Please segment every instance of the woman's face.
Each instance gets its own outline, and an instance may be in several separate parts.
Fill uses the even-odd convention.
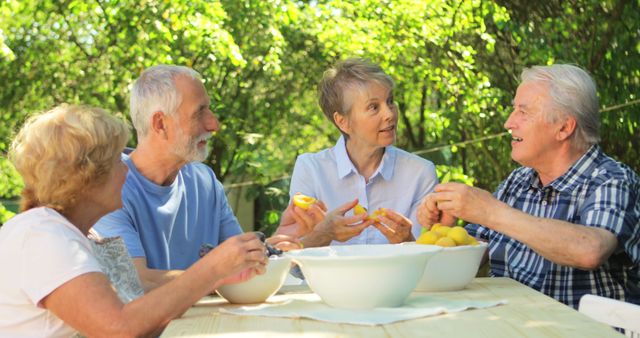
[[[354,86],[349,88],[345,94],[345,99],[352,101],[351,110],[346,115],[334,114],[334,118],[338,126],[344,133],[348,135],[348,143],[358,148],[382,148],[391,145],[395,142],[396,134],[398,112],[393,98],[393,94],[391,89],[377,82],[370,82],[363,86]]]

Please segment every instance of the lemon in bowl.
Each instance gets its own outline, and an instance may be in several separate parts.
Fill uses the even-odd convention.
[[[424,232],[416,241],[416,243],[406,243],[406,245],[429,246],[439,246],[444,248],[428,261],[425,267],[423,275],[416,286],[415,291],[452,291],[464,289],[475,277],[480,266],[483,257],[488,247],[487,243],[479,242],[468,234],[464,228],[459,226],[453,227],[437,226],[436,229]]]

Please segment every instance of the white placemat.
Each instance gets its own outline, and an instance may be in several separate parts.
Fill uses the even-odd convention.
[[[252,306],[245,306],[234,308],[221,308],[219,312],[241,315],[248,315],[295,318],[308,318],[327,322],[363,325],[379,325],[417,318],[464,311],[469,309],[486,308],[506,304],[507,300],[452,300],[432,295],[411,295],[403,306],[394,308],[377,308],[369,310],[353,310],[339,309],[331,307],[320,300],[290,300],[280,303],[268,303]]]

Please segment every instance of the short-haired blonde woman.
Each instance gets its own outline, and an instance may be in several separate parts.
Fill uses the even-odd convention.
[[[292,204],[285,211],[278,233],[301,236],[304,246],[317,246],[333,244],[363,244],[396,243],[414,240],[421,230],[416,218],[416,209],[423,197],[432,191],[437,182],[435,167],[431,162],[394,147],[398,120],[398,111],[393,98],[393,80],[379,66],[364,59],[352,58],[339,63],[325,72],[318,88],[320,105],[325,116],[335,125],[342,135],[334,147],[315,153],[302,154],[297,158],[291,179],[290,194],[301,193],[323,201],[326,206],[320,205],[305,211]],[[337,212],[343,215],[356,205],[356,200],[371,213],[383,207],[385,215],[376,221],[364,220],[364,216],[335,217]],[[335,210],[326,215],[327,221],[321,222],[324,216],[322,209]]]
[[[171,282],[126,304],[122,303],[100,266],[86,236],[94,223],[102,216],[122,206],[121,189],[128,169],[121,161],[120,154],[129,135],[124,124],[101,109],[83,106],[62,105],[30,119],[21,130],[12,144],[10,156],[25,183],[22,212],[7,222],[0,230],[0,337],[66,337],[78,333],[89,336],[139,336],[159,334],[170,320],[182,314],[188,307],[223,283],[250,278],[254,273],[263,273],[266,262],[264,245],[253,232],[230,238]]]

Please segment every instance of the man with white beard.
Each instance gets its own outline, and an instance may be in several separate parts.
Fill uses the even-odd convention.
[[[182,66],[158,65],[146,69],[133,85],[130,101],[130,113],[138,138],[137,148],[129,155],[123,155],[123,161],[130,167],[122,192],[123,208],[105,216],[94,226],[94,230],[102,237],[122,236],[146,290],[152,289],[173,279],[199,259],[199,251],[203,245],[216,246],[228,238],[243,232],[227,201],[222,185],[210,168],[201,162],[208,155],[207,142],[212,132],[219,130],[219,122],[210,108],[210,100],[199,74],[192,69]],[[274,244],[280,240],[279,247],[286,250],[295,244],[281,236],[270,241]]]

